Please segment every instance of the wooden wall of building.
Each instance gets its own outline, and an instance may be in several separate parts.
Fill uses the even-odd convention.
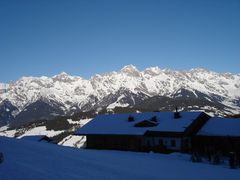
[[[221,153],[227,154],[230,152],[240,152],[240,137],[236,137],[220,136],[196,136],[192,138],[192,147],[193,151],[197,151],[203,153],[207,153],[212,152],[210,153],[223,152]]]
[[[142,136],[130,135],[88,135],[87,138],[87,148],[96,149],[103,149],[122,150],[141,151]]]

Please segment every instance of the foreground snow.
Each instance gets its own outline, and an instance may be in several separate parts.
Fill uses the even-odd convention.
[[[66,179],[70,180],[74,179],[78,180],[85,179],[132,179],[149,179],[168,180],[172,179],[197,180],[206,180],[223,179],[240,180],[240,169],[232,170],[224,166],[217,166],[201,163],[193,163],[189,161],[189,156],[180,154],[164,155],[160,154],[142,153],[128,152],[112,151],[88,150],[65,147],[44,143],[34,142],[25,140],[0,137],[0,150],[4,155],[4,162],[0,166],[0,180],[19,180],[21,179],[26,180],[31,179],[38,180],[46,179],[57,180]]]

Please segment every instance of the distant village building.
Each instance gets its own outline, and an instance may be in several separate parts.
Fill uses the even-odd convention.
[[[53,140],[47,136],[45,135],[27,135],[29,136],[24,136],[20,139],[26,140],[38,142],[53,142]]]
[[[86,136],[86,148],[99,149],[129,150],[132,151],[145,151],[166,152],[179,151],[186,152],[191,150],[191,139],[211,117],[202,112],[147,112],[145,113],[134,113],[122,114],[100,115],[81,128],[76,131],[76,135]]]

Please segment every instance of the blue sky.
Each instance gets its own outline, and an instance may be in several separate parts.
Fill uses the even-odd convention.
[[[147,67],[154,66],[179,70],[200,67],[220,72],[226,72],[239,73],[240,61],[240,0],[147,0],[143,1],[139,0],[87,0],[83,1],[73,0],[0,0],[0,82],[7,82],[11,80],[16,80],[22,76],[37,76],[44,75],[51,76],[63,71],[73,75],[79,75],[88,78],[96,73],[102,73],[121,69],[124,65],[133,64],[141,70]]]

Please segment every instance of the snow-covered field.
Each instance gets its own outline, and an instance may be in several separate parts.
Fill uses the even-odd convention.
[[[40,127],[35,127],[24,132],[25,133],[17,138],[21,138],[25,136],[36,135],[45,135],[49,137],[52,137],[61,133],[64,132],[63,130],[61,131],[47,130],[45,126],[38,126]],[[16,132],[18,131],[16,130],[8,130],[4,131],[0,131],[0,136],[13,137],[14,137]]]
[[[21,138],[25,136],[38,135],[45,135],[49,137],[52,137],[61,133],[64,132],[63,130],[61,131],[47,130],[45,126],[38,126],[40,127],[36,127],[32,129],[29,129],[31,130],[25,132],[24,135],[17,137],[20,138]]]
[[[189,161],[189,155],[177,154],[177,153],[169,155],[146,153],[125,152],[117,151],[93,150],[80,149],[60,146],[46,143],[34,142],[25,140],[2,137],[0,137],[0,150],[4,155],[4,162],[0,166],[0,180],[42,180],[46,179],[57,180],[77,180],[88,179],[92,180],[97,179],[112,179],[116,180],[121,179],[132,180],[136,179],[165,180],[183,179],[184,180],[240,180],[240,169],[233,170],[224,165],[217,166],[201,163],[193,163]]]

